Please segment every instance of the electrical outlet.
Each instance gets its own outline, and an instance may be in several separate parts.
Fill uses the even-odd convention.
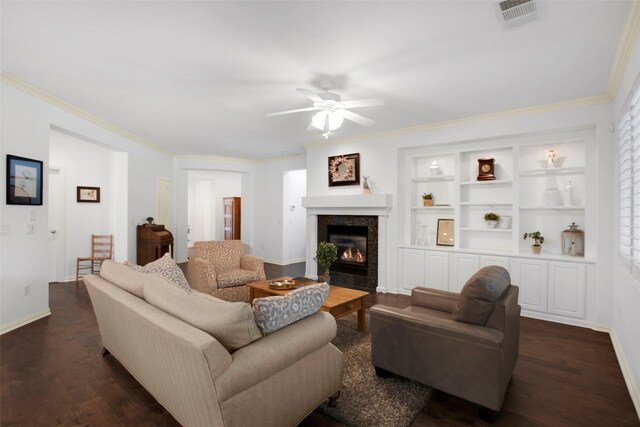
[[[0,225],[0,236],[8,236],[9,234],[9,225]]]
[[[28,220],[31,222],[35,222],[36,220],[36,211],[34,210],[30,210],[29,213]]]
[[[29,296],[31,292],[31,286],[29,285],[25,285],[24,290],[24,296]]]
[[[26,234],[35,234],[35,228],[36,224],[34,223],[27,223],[26,226]]]

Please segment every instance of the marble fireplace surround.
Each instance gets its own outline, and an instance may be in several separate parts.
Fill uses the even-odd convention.
[[[318,243],[318,215],[341,215],[378,216],[378,269],[377,273],[378,281],[376,292],[386,292],[385,282],[387,274],[387,250],[388,216],[392,206],[392,196],[388,194],[372,194],[370,195],[344,195],[322,196],[310,196],[302,198],[302,206],[306,209],[307,219],[306,277],[317,278],[317,264],[313,261]]]

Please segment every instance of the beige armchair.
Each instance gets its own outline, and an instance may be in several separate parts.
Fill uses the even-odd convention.
[[[187,278],[192,288],[228,301],[242,301],[249,302],[249,290],[246,284],[257,281],[265,280],[264,263],[261,258],[244,253],[244,246],[241,240],[228,240],[224,241],[205,241],[195,242],[194,247],[195,255],[188,260]]]
[[[384,377],[391,372],[417,381],[482,406],[481,415],[492,420],[500,409],[518,356],[519,342],[519,322],[518,287],[511,285],[508,272],[503,267],[491,266],[482,269],[469,279],[460,294],[427,288],[413,288],[410,306],[402,310],[377,304],[370,309],[372,337],[372,362],[379,376]]]

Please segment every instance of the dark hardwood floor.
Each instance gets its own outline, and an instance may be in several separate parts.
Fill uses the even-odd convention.
[[[101,342],[91,304],[85,288],[71,282],[50,284],[50,306],[52,315],[0,336],[1,377],[0,382],[0,425],[5,426],[178,426],[176,422],[112,356],[100,357]],[[618,364],[608,334],[581,328],[522,318],[520,355],[502,410],[494,426],[640,426]],[[487,425],[478,418],[476,405],[437,391],[411,426],[477,426]],[[378,294],[367,298],[367,306],[379,303],[400,307],[410,304],[407,296]],[[285,275],[298,276],[305,272],[302,264],[283,267],[269,265],[266,269],[269,278]],[[313,413],[300,425],[325,427],[343,425],[333,419]]]

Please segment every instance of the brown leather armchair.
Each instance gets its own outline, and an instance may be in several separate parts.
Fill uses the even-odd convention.
[[[384,377],[390,372],[409,378],[480,405],[489,409],[489,417],[494,417],[500,409],[518,356],[519,344],[519,318],[521,309],[518,303],[518,287],[510,284],[509,274],[503,267],[489,266],[480,270],[469,279],[460,294],[427,288],[414,288],[411,297],[411,306],[401,309],[380,305],[373,306],[370,311],[372,338],[372,361],[378,375]]]

